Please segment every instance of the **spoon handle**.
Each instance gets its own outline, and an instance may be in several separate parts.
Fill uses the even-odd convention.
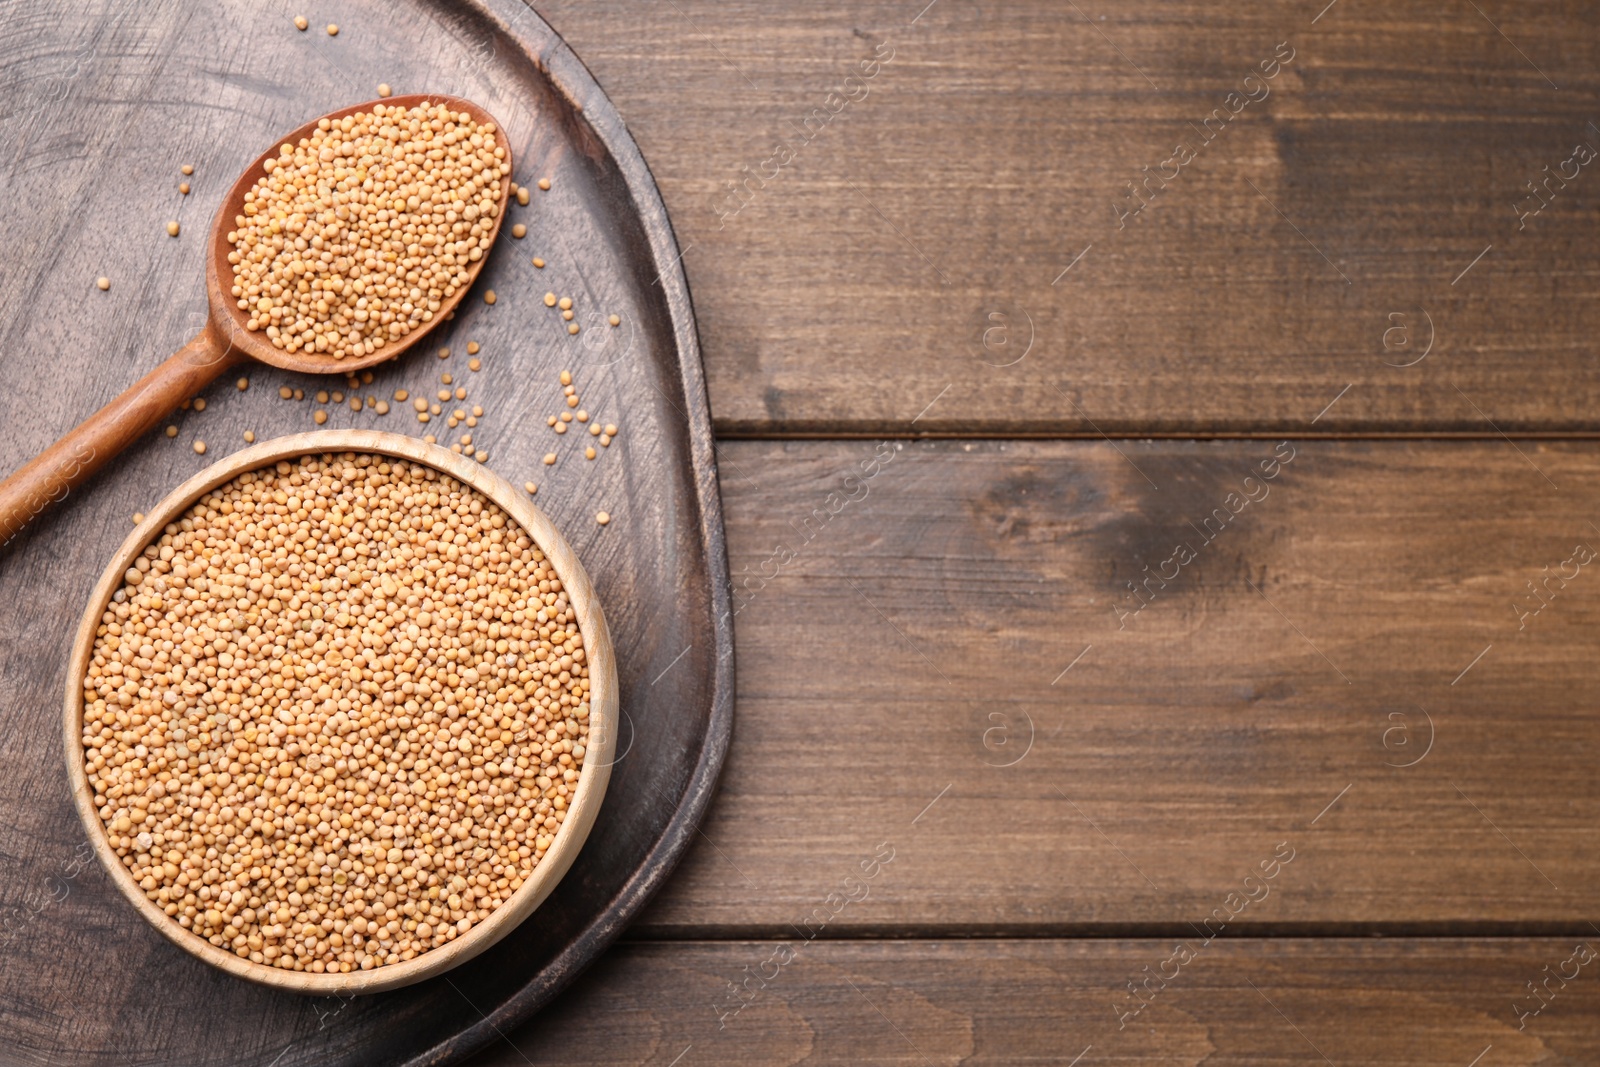
[[[215,379],[223,371],[243,358],[210,323],[188,344],[38,456],[0,483],[0,544],[4,544],[45,509],[60,500],[114,456]]]

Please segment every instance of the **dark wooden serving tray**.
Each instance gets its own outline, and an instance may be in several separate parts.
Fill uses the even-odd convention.
[[[624,719],[608,796],[582,855],[549,900],[496,948],[449,974],[403,990],[345,1001],[288,996],[217,972],[174,948],[119,897],[88,851],[69,796],[59,724],[68,642],[91,587],[136,512],[242,441],[313,429],[314,410],[328,410],[327,427],[370,427],[452,440],[440,420],[423,427],[404,403],[384,417],[310,399],[345,384],[252,367],[243,393],[229,380],[208,390],[206,410],[175,413],[176,439],[153,432],[0,552],[0,1064],[357,1065],[454,1063],[532,1014],[610,943],[669,874],[706,808],[730,737],[733,686],[728,584],[710,428],[692,308],[672,233],[651,175],[613,107],[563,41],[521,0],[305,5],[312,29],[296,31],[288,8],[241,2],[163,5],[17,0],[0,29],[0,171],[0,365],[8,383],[0,469],[11,470],[183,343],[204,320],[202,246],[211,216],[236,174],[283,130],[391,84],[395,93],[452,92],[481,102],[508,127],[520,185],[553,184],[510,218],[529,227],[522,241],[504,232],[475,293],[437,337],[454,355],[441,361],[431,348],[381,368],[360,395],[433,394],[446,371],[486,410],[473,439],[512,482],[538,482],[537,500],[568,537],[596,583],[617,647]],[[562,405],[557,373],[574,371],[584,408],[622,433],[594,462],[582,457],[588,434],[557,437],[544,423]],[[547,290],[575,297],[582,332],[575,338],[541,299]],[[466,342],[480,342],[482,371],[468,371]],[[279,399],[282,385],[307,391],[303,403]],[[165,235],[168,218],[184,224],[178,240]]]

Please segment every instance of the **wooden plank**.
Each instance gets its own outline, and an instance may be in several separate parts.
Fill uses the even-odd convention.
[[[1192,2],[982,4],[909,0],[846,6],[686,0],[670,5],[553,2],[541,5],[615,99],[662,185],[695,296],[718,431],[724,434],[871,434],[885,428],[962,435],[1300,433],[1339,391],[1351,391],[1311,429],[1336,433],[1459,433],[1600,431],[1600,368],[1590,356],[1599,319],[1600,178],[1573,162],[1541,211],[1527,186],[1557,172],[1580,142],[1600,149],[1593,110],[1600,46],[1593,10],[1572,0],[1536,6],[1487,3],[1446,8],[1421,0],[1204,5]],[[1119,222],[1147,168],[1153,175],[1148,209]],[[1224,123],[1232,92],[1267,93]],[[1271,81],[1243,81],[1285,46]],[[1180,142],[1195,152],[1187,165],[1168,164]]]
[[[1593,769],[1600,736],[1589,698],[1600,678],[1593,650],[1600,613],[1600,580],[1580,560],[1600,547],[1600,448],[1576,442],[947,442],[725,442],[718,447],[735,591],[739,721],[719,797],[696,848],[643,920],[645,932],[670,936],[825,927],[827,934],[1052,933],[1179,931],[1224,907],[1282,841],[1296,853],[1263,900],[1238,910],[1229,927],[1310,932],[1587,931],[1600,871],[1600,792]],[[840,907],[848,876],[885,841],[897,854],[866,900]],[[1137,613],[1127,585],[1148,567],[1174,576]],[[1196,553],[1187,566],[1167,563],[1180,543]]]
[[[523,1067],[528,1063],[660,1065],[748,1064],[1059,1065],[1344,1064],[1475,1067],[1594,1062],[1600,1055],[1600,984],[1594,980],[1593,941],[1557,940],[1312,940],[1214,941],[1177,964],[1172,941],[1093,941],[629,943],[616,947],[538,1020],[498,1041],[472,1063],[477,1067]],[[1171,980],[1153,977],[1141,1009],[1128,987],[1163,969]],[[1551,977],[1545,1001],[1526,989],[1563,970],[1570,978]]]

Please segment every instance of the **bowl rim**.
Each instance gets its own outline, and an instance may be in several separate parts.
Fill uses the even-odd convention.
[[[94,587],[75,634],[67,674],[64,713],[65,754],[74,802],[95,852],[116,886],[151,924],[180,948],[227,972],[255,982],[307,995],[347,995],[373,993],[413,984],[452,969],[490,948],[532,913],[567,872],[590,832],[607,789],[617,733],[618,689],[614,651],[599,600],[575,552],[548,517],[509,481],[472,459],[410,437],[385,431],[331,430],[284,436],[253,445],[210,465],[171,491],[122,542]],[[341,975],[290,970],[251,962],[182,927],[147,898],[110,845],[89,785],[82,742],[83,684],[100,619],[129,566],[166,527],[205,494],[247,472],[310,454],[378,454],[424,464],[483,493],[525,530],[550,561],[570,597],[584,642],[590,673],[590,739],[578,785],[554,844],[527,880],[486,919],[458,939],[397,964]]]

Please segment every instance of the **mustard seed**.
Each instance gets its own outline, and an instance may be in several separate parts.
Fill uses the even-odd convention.
[[[437,392],[438,399],[442,402],[448,402],[451,398],[451,391],[448,389],[442,389]]]
[[[547,307],[555,307],[557,303],[557,296],[552,292],[547,292],[544,297],[544,302]]]
[[[256,439],[256,434],[252,431],[246,430],[243,434],[243,439],[247,444],[254,443]]]
[[[520,239],[526,236],[526,226],[521,223],[517,223],[512,226],[512,237]]]
[[[186,176],[191,176],[194,171],[194,167],[189,164],[183,164],[180,168],[182,174]]]
[[[178,221],[174,220],[166,223],[166,230],[170,237],[177,237],[180,233],[180,225]]]
[[[485,292],[483,298],[485,303],[489,305],[493,305],[497,299],[495,291],[491,289]]]
[[[533,495],[537,493],[537,485],[531,481],[525,482],[524,489],[528,494]]]
[[[559,300],[558,305],[563,311],[570,310],[573,306],[573,300],[569,297],[563,297]]]
[[[110,287],[110,280],[106,277],[103,276],[96,279],[96,286],[102,291],[107,291]]]
[[[607,511],[599,511],[596,516],[596,520],[598,524],[603,526],[609,524],[611,517]]]
[[[248,378],[242,377],[236,381],[236,388],[242,392],[247,390],[249,386],[249,382]]]
[[[585,449],[585,455],[588,460],[593,460],[596,458],[597,454],[595,450],[591,445]]]
[[[571,387],[573,379],[570,370],[562,370],[559,375],[559,381],[562,386],[567,387]]]
[[[566,403],[569,408],[576,408],[580,401],[578,396],[574,394],[575,395],[569,395],[566,399]]]
[[[480,351],[481,347],[476,341],[469,341],[466,348],[468,356],[475,355]]]
[[[570,308],[562,311],[561,315],[564,320],[571,321],[576,314]]]
[[[418,412],[427,412],[429,404],[426,398],[418,396],[413,402],[413,408]]]
[[[344,398],[344,394],[338,390],[331,393],[331,399],[334,404],[339,404],[343,402]]]
[[[555,432],[558,434],[565,434],[568,428],[566,423],[558,423],[555,427]]]
[[[297,29],[303,31],[307,30],[310,22],[303,16],[295,16],[293,22]]]
[[[427,443],[432,444],[436,444],[436,438],[433,434],[429,434],[424,436],[423,440]]]
[[[548,453],[544,456],[543,461],[546,466],[553,466],[556,462],[557,458],[556,454],[552,452],[553,453]]]
[[[321,409],[314,411],[313,418],[314,422],[318,425],[322,425],[326,423],[328,419],[328,411]]]
[[[190,184],[186,182],[181,182],[178,187],[180,194],[185,196],[189,195],[191,189]]]
[[[478,451],[474,458],[481,464],[487,462],[487,453],[482,451]]]
[[[391,87],[386,83],[380,83],[378,87],[378,96],[381,98],[388,98],[392,92]]]
[[[590,726],[588,649],[560,575],[509,515],[476,492],[433,469],[380,457],[347,454],[287,462],[245,474],[205,496],[148,548],[104,612],[84,678],[83,764],[114,851],[149,899],[193,934],[259,964],[294,970],[343,973],[389,966],[446,945],[488,918],[530,878],[558,837],[582,777]],[[456,566],[456,547],[415,533],[448,525],[479,552],[470,569]],[[499,618],[480,620],[479,603],[487,603]]]
[[[193,449],[196,454],[203,455],[206,450],[205,441],[197,439],[193,444]]]
[[[578,324],[574,322],[568,324],[568,330],[569,334],[574,335],[578,334],[580,332],[580,328]]]
[[[145,515],[141,512],[134,512],[132,516],[133,523],[137,525],[141,523],[145,520]]]
[[[537,268],[542,270],[545,266],[545,262],[542,258],[534,257],[531,263]]]
[[[470,371],[476,372],[481,369],[481,360],[474,358],[469,361],[468,366]]]
[[[600,443],[602,447],[608,447],[612,440],[611,436],[602,433],[600,437]]]
[[[619,327],[621,321],[620,316],[614,314],[608,317],[608,322],[611,327]]]
[[[475,428],[478,423],[477,417],[470,416],[465,420],[465,424],[470,428]]]
[[[547,191],[550,189],[551,185],[550,179],[546,178],[540,178],[537,183],[539,189],[543,191]]]
[[[589,426],[591,436],[599,436],[602,431],[601,427],[597,422]]]
[[[204,398],[198,397],[192,399],[193,411],[200,412],[205,410],[207,404]]]
[[[175,425],[168,425],[166,428],[165,433],[168,438],[175,438],[178,433],[178,427]]]
[[[356,396],[351,396],[349,400],[349,405],[352,411],[358,413],[362,410],[363,405],[360,398]]]
[[[604,428],[604,433],[612,437],[617,436],[618,428],[613,424],[607,424]]]
[[[410,397],[407,391],[403,389],[399,389],[394,392],[393,399],[398,402],[404,402]]]
[[[293,390],[287,386],[282,386],[279,390],[279,395],[281,399],[288,400],[292,399],[293,395]]]
[[[441,347],[437,353],[439,359],[447,359],[451,354],[451,350],[447,347]]]
[[[379,400],[376,405],[375,411],[380,415],[388,415],[390,408],[388,401]]]
[[[330,23],[326,28],[326,32],[330,37],[338,35],[339,27],[335,24]]]
[[[246,327],[282,350],[313,352],[337,358],[368,356],[433,321],[441,306],[469,281],[469,266],[488,252],[506,154],[496,129],[437,103],[410,108],[381,104],[336,121],[325,119],[296,145],[284,144],[249,191],[228,235],[233,276],[232,295],[248,317]],[[385,182],[373,188],[354,174],[383,173]],[[398,259],[384,250],[395,245],[417,250]],[[319,242],[321,247],[300,248],[300,241]],[[298,236],[286,243],[284,231]]]
[[[425,424],[430,421],[431,417],[430,412],[424,411],[417,414],[417,422]]]
[[[361,373],[360,380],[361,384],[371,384],[374,380],[374,375],[372,371],[366,370]]]
[[[471,414],[475,417],[481,417],[484,413],[482,406],[474,406],[471,410]]]
[[[442,410],[439,404],[435,403],[430,405],[430,409],[431,414],[436,416],[440,414]]]
[[[577,421],[581,423],[586,423],[589,417],[586,410],[579,410],[575,416]]]
[[[519,187],[516,193],[516,198],[520,206],[525,206],[529,204],[530,200],[530,195],[528,190],[524,187]]]
[[[454,396],[456,400],[464,400],[467,396],[467,392],[464,386],[458,386],[455,391]]]
[[[566,412],[560,412],[560,421],[564,423],[569,423],[573,420],[574,416],[572,412],[568,411]]]

